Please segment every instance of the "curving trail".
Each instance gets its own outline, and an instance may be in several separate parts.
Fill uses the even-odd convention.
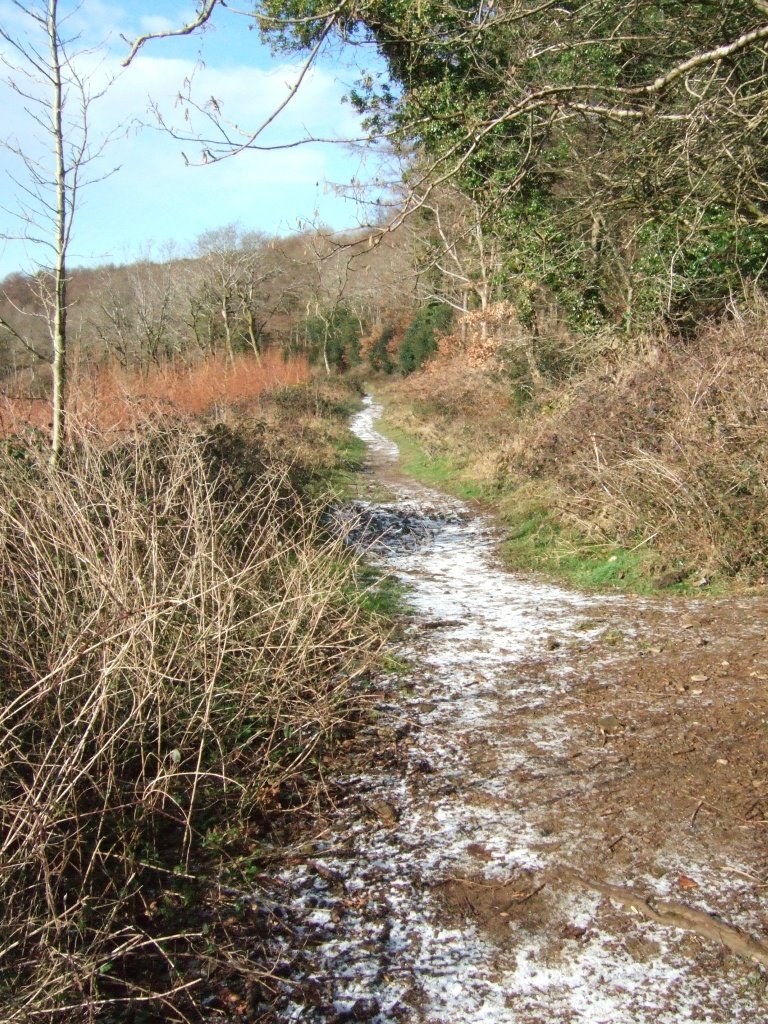
[[[756,868],[744,839],[733,837],[728,886],[694,820],[648,823],[642,792],[652,773],[637,782],[627,707],[620,687],[627,656],[607,642],[613,634],[629,640],[658,620],[660,605],[621,598],[595,598],[505,571],[496,558],[494,526],[463,503],[404,479],[396,472],[397,448],[374,428],[379,409],[370,399],[351,427],[368,445],[371,490],[387,490],[387,500],[355,503],[358,535],[407,586],[416,618],[403,651],[413,668],[405,681],[407,696],[381,700],[378,733],[392,738],[379,770],[350,775],[335,782],[341,824],[318,850],[322,859],[299,864],[282,876],[312,952],[305,968],[306,983],[315,986],[315,1005],[293,1001],[283,1019],[298,1021],[410,1021],[421,1024],[603,1024],[677,1024],[682,1021],[768,1021],[764,987],[754,982],[755,967],[708,943],[637,917],[601,893],[573,884],[569,867],[616,883],[638,885],[649,898],[677,896],[677,879],[694,875],[698,882],[689,903],[706,911],[731,908],[737,891],[742,926],[757,932],[766,927],[759,890],[738,887],[738,864],[745,875]]]

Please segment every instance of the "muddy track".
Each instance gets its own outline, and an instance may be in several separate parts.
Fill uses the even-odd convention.
[[[401,652],[412,667],[406,675],[388,683],[377,709],[378,764],[334,779],[331,788],[336,813],[311,856],[285,871],[279,880],[281,901],[289,907],[294,930],[293,972],[278,1019],[288,1021],[404,1021],[425,1024],[529,1024],[581,1021],[597,1024],[768,1021],[765,969],[749,958],[749,940],[767,937],[765,841],[768,750],[766,601],[684,603],[588,596],[505,571],[497,561],[494,525],[465,505],[398,476],[397,449],[374,429],[378,408],[369,402],[352,424],[369,449],[368,481],[375,498],[354,506],[356,538],[407,585],[415,616]],[[747,955],[738,956],[710,930],[685,929],[685,921],[723,922],[747,936]],[[655,914],[662,905],[677,908],[671,925],[632,910],[641,902]],[[354,738],[362,750],[371,737]]]

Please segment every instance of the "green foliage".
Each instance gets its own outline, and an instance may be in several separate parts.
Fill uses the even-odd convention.
[[[766,265],[768,126],[764,98],[768,82],[768,54],[764,39],[740,46],[724,61],[706,61],[658,87],[653,84],[691,58],[735,41],[765,23],[759,4],[746,0],[728,0],[724,3],[628,0],[565,4],[555,17],[547,5],[479,5],[468,0],[372,0],[363,5],[342,3],[337,29],[346,43],[374,42],[387,63],[389,76],[364,75],[349,96],[373,133],[386,131],[404,151],[418,152],[418,171],[408,183],[448,180],[486,213],[484,229],[505,255],[502,294],[516,302],[531,323],[536,314],[535,284],[542,301],[554,301],[571,326],[586,333],[602,327],[641,331],[663,317],[679,331],[711,313],[718,313],[743,281],[759,279]],[[262,31],[283,50],[303,49],[321,39],[327,8],[318,0],[270,0],[258,6],[274,21],[262,21]],[[428,354],[430,339],[408,341],[400,366],[407,373]]]
[[[307,318],[306,330],[310,348],[310,356],[313,362],[326,362],[332,368],[342,372],[360,364],[360,340],[364,326],[361,320],[344,305],[337,305],[331,309]]]
[[[398,367],[403,374],[408,374],[420,368],[423,364],[437,349],[436,332],[449,330],[453,317],[453,310],[446,303],[430,303],[419,310],[409,325],[398,353]]]
[[[394,327],[390,324],[386,324],[371,347],[369,357],[370,365],[373,370],[380,371],[388,374],[392,373],[395,368],[395,364],[390,353],[389,347],[394,335]]]
[[[513,569],[551,573],[582,589],[614,589],[645,593],[654,591],[649,553],[644,550],[628,550],[604,544],[594,544],[572,529],[565,529],[548,507],[525,496],[513,493],[504,500],[504,516],[509,528],[502,551],[506,561]]]

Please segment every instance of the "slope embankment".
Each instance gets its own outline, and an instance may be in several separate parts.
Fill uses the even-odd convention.
[[[495,504],[507,526],[506,555],[514,566],[553,572],[581,586],[612,586],[645,589],[659,585],[685,590],[714,590],[725,584],[762,585],[768,557],[768,430],[768,361],[762,340],[767,316],[760,310],[705,329],[691,341],[643,339],[621,349],[615,345],[571,365],[569,370],[517,377],[508,354],[497,347],[485,362],[455,346],[406,379],[385,378],[376,383],[386,408],[383,425],[401,444],[409,472]]]

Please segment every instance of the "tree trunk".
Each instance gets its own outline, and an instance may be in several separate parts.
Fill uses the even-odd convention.
[[[330,376],[331,372],[330,366],[328,360],[327,351],[329,330],[329,326],[326,322],[324,333],[323,346],[323,360],[327,376]]]
[[[228,296],[225,295],[222,301],[221,314],[224,327],[225,337],[225,345],[228,359],[230,363],[234,363],[234,353],[232,339],[232,334],[230,320],[230,316],[228,304]]]
[[[261,362],[261,354],[260,339],[261,331],[257,328],[254,314],[250,308],[246,308],[246,317],[247,327],[250,344],[257,361]]]
[[[465,348],[467,343],[467,327],[468,301],[469,293],[467,289],[462,289],[461,298],[461,304],[462,308],[460,326],[460,333],[462,348]]]
[[[536,352],[536,344],[539,338],[539,323],[535,295],[531,296],[532,309],[530,329],[524,328],[524,350],[534,392],[539,392],[544,382],[543,376],[539,367]]]
[[[63,90],[59,40],[57,25],[57,0],[49,0],[47,21],[54,94],[52,124],[55,146],[56,224],[53,306],[51,328],[52,352],[52,418],[51,463],[55,468],[60,460],[64,444],[66,421],[67,294],[66,257],[68,221],[67,214],[67,189],[64,146],[63,111]]]
[[[479,294],[481,309],[480,337],[483,344],[487,341],[488,329],[487,319],[489,302],[488,297],[488,289],[483,281],[483,287],[479,290]]]

